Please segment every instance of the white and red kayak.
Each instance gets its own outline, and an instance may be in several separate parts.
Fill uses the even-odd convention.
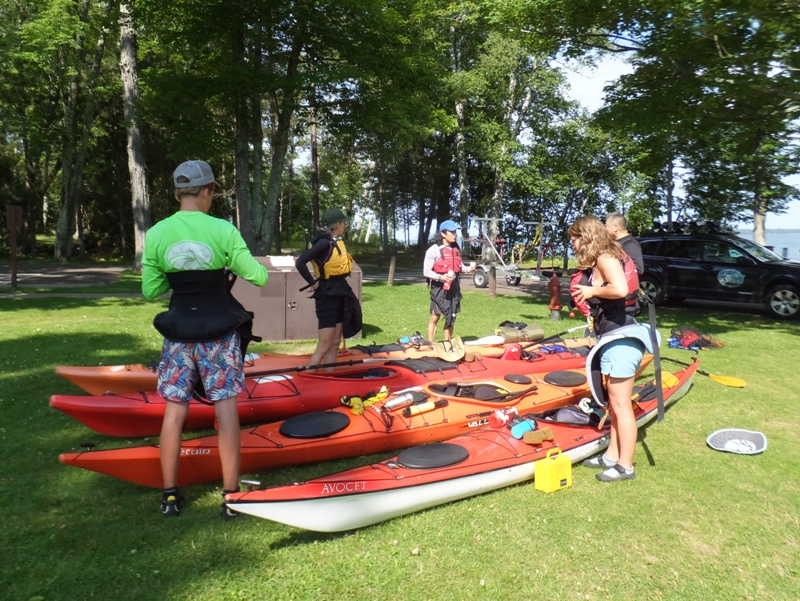
[[[549,427],[554,438],[531,445],[513,437],[506,427],[495,429],[488,426],[463,434],[444,443],[435,443],[407,449],[394,458],[375,464],[299,483],[233,494],[226,497],[228,505],[237,511],[307,530],[333,532],[360,528],[411,513],[530,480],[535,477],[535,462],[546,457],[548,452],[557,447],[573,464],[596,454],[608,446],[608,426],[601,428],[540,421],[538,425]],[[665,404],[673,403],[689,391],[697,366],[696,362],[674,375],[665,374],[661,380]],[[653,396],[635,403],[635,414],[639,427],[657,416],[657,401]]]

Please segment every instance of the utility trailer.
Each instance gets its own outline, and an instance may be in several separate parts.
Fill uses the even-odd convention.
[[[498,277],[501,273],[510,287],[519,285],[523,277],[538,281],[542,278],[541,265],[543,253],[545,246],[542,241],[545,228],[555,231],[555,223],[549,222],[522,222],[525,226],[536,227],[536,234],[531,242],[510,247],[508,254],[508,260],[504,259],[505,252],[498,248],[488,237],[485,232],[486,226],[494,219],[488,218],[472,218],[478,225],[479,236],[473,240],[481,244],[481,255],[476,261],[476,269],[473,275],[473,283],[478,288],[484,288],[488,285],[490,268],[494,267]],[[520,264],[527,253],[531,248],[536,248],[537,256],[537,266],[535,270],[521,268]],[[519,252],[515,257],[515,251]]]

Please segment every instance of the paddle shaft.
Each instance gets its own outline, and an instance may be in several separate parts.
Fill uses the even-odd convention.
[[[523,346],[523,348],[529,348],[536,345],[540,345],[547,342],[561,337],[564,335],[580,329],[586,328],[586,325],[580,325],[582,326],[577,326],[542,339],[535,341]]]
[[[368,359],[354,360],[322,364],[301,366],[290,368],[286,368],[253,372],[247,374],[247,378],[284,374],[282,373],[296,372],[333,367],[348,366],[373,362],[384,362],[390,360],[389,358],[366,358]]]

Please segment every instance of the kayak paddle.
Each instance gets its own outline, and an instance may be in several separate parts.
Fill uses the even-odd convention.
[[[699,369],[696,369],[697,373],[704,375],[719,383],[729,387],[739,388],[743,388],[747,385],[744,380],[734,377],[717,375],[709,373]],[[679,365],[689,366],[692,364],[667,357],[662,356],[661,359],[665,361],[669,361]]]
[[[577,330],[584,329],[588,326],[584,325],[577,326],[544,338],[523,346],[523,348],[528,348],[534,345],[539,345],[546,342],[559,338],[566,334],[576,331]]]
[[[368,358],[364,359],[340,362],[300,366],[253,372],[247,374],[248,378],[276,375],[293,372],[301,372],[311,370],[326,368],[331,368],[356,365],[373,362],[385,362],[391,360],[390,358]]]

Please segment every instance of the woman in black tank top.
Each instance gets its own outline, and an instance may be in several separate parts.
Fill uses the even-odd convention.
[[[587,274],[582,283],[572,285],[571,293],[577,304],[585,302],[589,305],[593,329],[600,339],[636,322],[625,312],[625,298],[628,293],[628,283],[622,266],[623,252],[619,244],[612,240],[604,225],[594,217],[584,216],[577,219],[568,231],[576,255],[577,267]],[[633,478],[635,474],[633,467],[633,457],[637,435],[637,428],[631,402],[634,378],[645,347],[637,340],[624,337],[605,344],[601,355],[603,379],[603,386],[606,390],[611,418],[611,429],[609,446],[604,456],[588,460],[589,465],[605,468],[597,477],[603,481],[613,481]]]

